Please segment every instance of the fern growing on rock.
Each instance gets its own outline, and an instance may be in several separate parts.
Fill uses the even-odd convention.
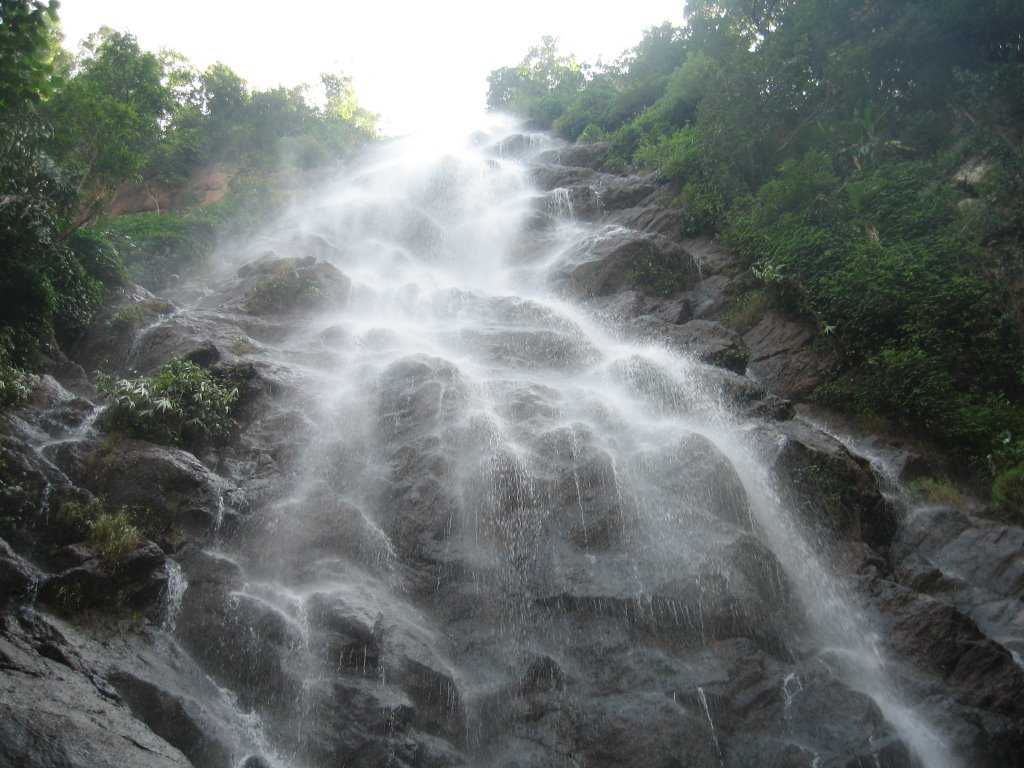
[[[130,436],[167,444],[193,446],[208,440],[217,440],[229,434],[234,425],[232,412],[239,396],[238,389],[230,386],[197,364],[184,359],[177,359],[165,364],[154,376],[122,379],[101,375],[98,381],[99,391],[108,399],[109,405],[102,418],[102,424],[107,431],[121,432]]]

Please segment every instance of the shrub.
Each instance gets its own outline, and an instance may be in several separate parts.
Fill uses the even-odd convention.
[[[172,311],[173,305],[161,299],[153,298],[125,306],[112,316],[108,322],[113,330],[132,330],[140,328],[156,319],[158,316],[166,314]]]
[[[260,281],[248,294],[244,307],[245,311],[257,314],[268,312],[278,312],[290,310],[310,302],[315,302],[320,296],[320,286],[316,278],[307,274],[302,274],[290,268],[281,271]]]
[[[997,510],[1012,517],[1017,524],[1024,523],[1024,463],[998,475],[993,484],[992,491],[992,501]]]
[[[24,401],[30,392],[32,377],[12,362],[13,350],[13,344],[10,332],[5,329],[0,329],[0,410],[16,405]]]
[[[770,306],[770,301],[766,291],[762,290],[754,290],[742,294],[734,298],[722,316],[722,324],[740,333],[744,333],[754,327],[764,316]]]
[[[195,445],[209,439],[216,439],[227,436],[234,424],[230,414],[238,398],[238,391],[193,362],[181,358],[165,364],[154,376],[131,379],[117,379],[102,375],[98,381],[99,391],[108,398],[110,404],[103,417],[104,427],[111,431],[120,431],[132,436],[169,444]]]
[[[125,508],[117,511],[102,512],[91,524],[87,541],[90,547],[108,564],[116,564],[137,547],[144,540],[141,531],[135,524],[133,516]]]
[[[957,487],[950,480],[943,478],[920,478],[910,483],[910,490],[914,495],[931,503],[951,506],[959,508],[964,505],[964,498]]]
[[[73,499],[62,502],[57,509],[51,519],[51,526],[57,529],[59,540],[69,542],[80,541],[87,538],[95,521],[107,510],[100,499],[95,499],[85,502]]]

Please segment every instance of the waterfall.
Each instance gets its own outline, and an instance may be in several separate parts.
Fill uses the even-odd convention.
[[[540,135],[510,143],[516,127],[496,119],[471,140],[399,140],[382,145],[252,239],[260,246],[226,248],[206,291],[181,288],[182,316],[226,325],[242,343],[236,356],[287,395],[267,400],[242,428],[259,461],[277,468],[272,481],[245,464],[253,510],[239,530],[218,515],[218,545],[231,553],[186,587],[198,606],[218,605],[215,620],[179,609],[186,581],[170,572],[165,623],[222,685],[237,690],[241,708],[258,712],[268,739],[293,767],[343,764],[356,753],[372,765],[753,765],[758,754],[806,754],[808,764],[957,765],[942,737],[893,685],[871,621],[790,508],[784,482],[770,467],[771,447],[753,433],[774,428],[735,404],[733,379],[654,338],[625,333],[612,305],[582,302],[573,287],[587,270],[608,282],[634,273],[598,256],[611,242],[650,243],[629,227],[574,208],[574,187],[612,207],[615,195],[563,157],[565,146]],[[310,254],[345,277],[349,290],[334,303],[312,290],[282,316],[251,318],[231,302],[257,284],[259,257],[269,279],[311,268],[298,260]],[[745,669],[757,667],[764,679],[764,724],[734,705]],[[848,723],[841,736],[800,719],[863,717],[871,723]]]

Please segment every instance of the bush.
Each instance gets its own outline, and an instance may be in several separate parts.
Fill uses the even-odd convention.
[[[108,399],[110,404],[103,416],[103,424],[106,429],[125,433],[131,436],[168,444],[192,446],[225,437],[234,426],[231,412],[238,398],[238,391],[191,361],[180,359],[165,364],[154,376],[131,379],[117,379],[107,376],[100,376],[97,387]]]

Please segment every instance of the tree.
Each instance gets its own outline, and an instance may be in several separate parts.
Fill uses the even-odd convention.
[[[163,64],[156,55],[141,50],[133,36],[105,29],[88,38],[78,59],[74,62],[70,78],[46,106],[46,114],[54,128],[52,147],[55,155],[75,180],[80,202],[79,210],[64,231],[66,236],[94,218],[121,182],[137,177],[150,160],[163,135],[163,123],[169,115],[173,99],[165,80]]]

